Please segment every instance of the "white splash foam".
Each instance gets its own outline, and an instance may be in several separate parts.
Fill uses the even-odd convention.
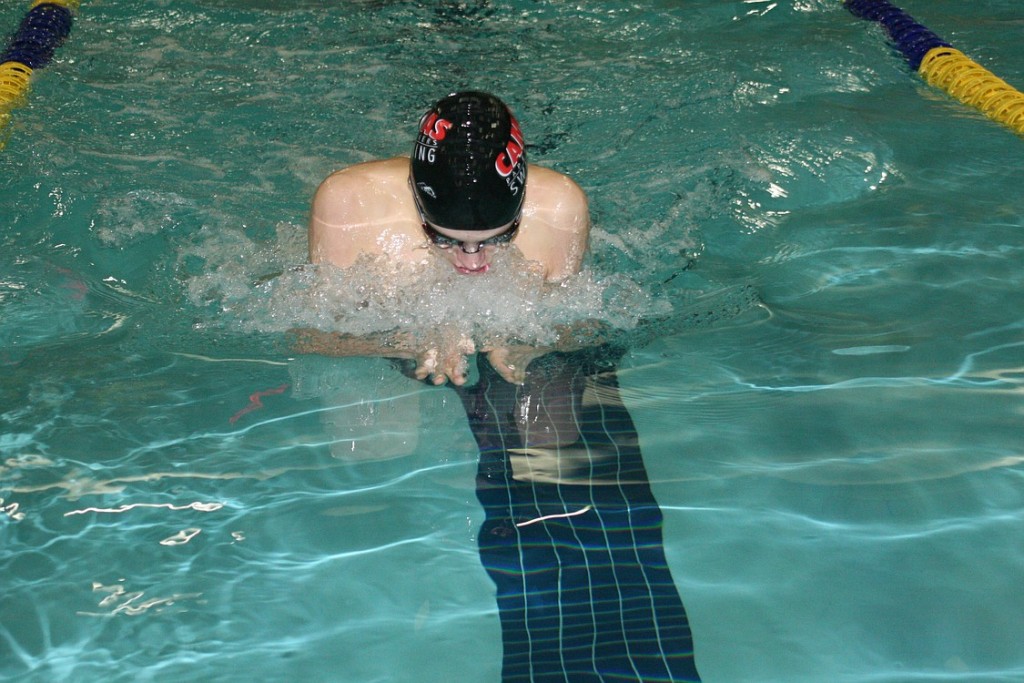
[[[540,344],[553,342],[556,326],[594,318],[618,329],[632,329],[642,317],[670,309],[667,303],[659,303],[642,286],[625,275],[600,276],[588,269],[556,285],[545,285],[542,275],[513,248],[496,252],[491,271],[483,276],[461,276],[444,259],[434,259],[422,266],[395,268],[369,257],[344,270],[329,266],[293,265],[305,261],[305,230],[282,222],[276,243],[260,245],[239,233],[205,233],[200,243],[184,252],[180,260],[197,273],[187,279],[187,294],[194,305],[214,310],[220,322],[256,333],[278,333],[301,327],[358,335],[400,330],[428,337],[440,329],[455,330],[478,341],[498,338]]]

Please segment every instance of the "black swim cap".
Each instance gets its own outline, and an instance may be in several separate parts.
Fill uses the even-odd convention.
[[[453,94],[441,99],[423,116],[412,156],[411,171],[413,190],[426,220],[435,226],[455,230],[485,231],[506,225],[519,217],[524,199],[527,165],[524,140],[518,124],[508,107],[499,99],[487,93],[468,91]]]

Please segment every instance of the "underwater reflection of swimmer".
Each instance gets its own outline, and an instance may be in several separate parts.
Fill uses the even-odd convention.
[[[410,361],[377,357],[333,358],[315,355],[301,355],[289,364],[293,398],[319,400],[322,406],[317,410],[332,456],[344,460],[383,460],[410,455],[416,452],[424,429],[425,415],[452,413],[442,392],[433,391],[432,387],[414,378]],[[525,441],[534,449],[545,449],[576,442],[578,434],[574,417],[577,413],[579,397],[572,392],[569,384],[549,378],[541,387],[525,386],[516,408],[516,419]],[[535,450],[534,472],[539,468],[540,450]],[[562,468],[570,457],[569,452],[561,452]]]
[[[291,363],[289,368],[293,385],[293,396],[300,399],[318,398],[321,403],[319,418],[329,439],[328,445],[332,456],[345,460],[383,460],[410,455],[418,449],[423,411],[423,394],[430,389],[422,383],[399,372],[394,362],[383,358],[328,358],[317,356],[301,356]],[[374,387],[370,394],[366,387]]]
[[[496,586],[503,636],[503,682],[534,681],[699,681],[688,618],[665,559],[662,535],[662,515],[651,491],[632,420],[619,395],[613,354],[597,349],[569,354],[551,354],[532,364],[524,387],[507,384],[486,362],[479,362],[480,380],[473,386],[457,388],[480,450],[477,495],[487,515],[478,537],[482,562]],[[561,439],[546,430],[571,424]],[[541,425],[544,438],[534,442],[531,430]]]
[[[495,585],[503,639],[503,683],[534,681],[699,681],[688,619],[664,555],[661,512],[649,485],[634,424],[619,394],[615,366],[619,354],[604,347],[568,353],[551,353],[532,362],[523,385],[508,384],[482,356],[477,357],[478,378],[462,386],[434,387],[401,374],[398,362],[382,359],[333,359],[310,356],[297,361],[291,376],[298,396],[321,396],[321,414],[333,456],[349,460],[381,459],[410,455],[422,446],[416,433],[424,427],[424,415],[437,414],[454,390],[458,395],[479,450],[476,492],[486,516],[477,536],[481,561]],[[411,373],[411,362],[406,361],[404,372]]]

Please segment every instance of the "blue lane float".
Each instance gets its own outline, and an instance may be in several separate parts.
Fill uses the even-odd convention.
[[[884,0],[845,0],[846,8],[856,16],[877,22],[883,26],[891,39],[906,58],[916,72],[924,58],[930,50],[940,47],[952,47],[901,9]]]
[[[52,59],[56,49],[69,36],[73,21],[73,13],[79,4],[79,0],[36,0],[24,17],[19,27],[0,55],[0,150],[6,142],[6,128],[11,118],[11,111],[24,102],[29,88],[33,72],[48,65]]]

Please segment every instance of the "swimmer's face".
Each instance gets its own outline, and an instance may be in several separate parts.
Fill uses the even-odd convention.
[[[423,227],[433,248],[451,263],[460,274],[479,275],[489,271],[495,251],[511,242],[518,230],[519,224],[518,219],[508,225],[485,231],[452,230],[430,225],[424,221]]]

